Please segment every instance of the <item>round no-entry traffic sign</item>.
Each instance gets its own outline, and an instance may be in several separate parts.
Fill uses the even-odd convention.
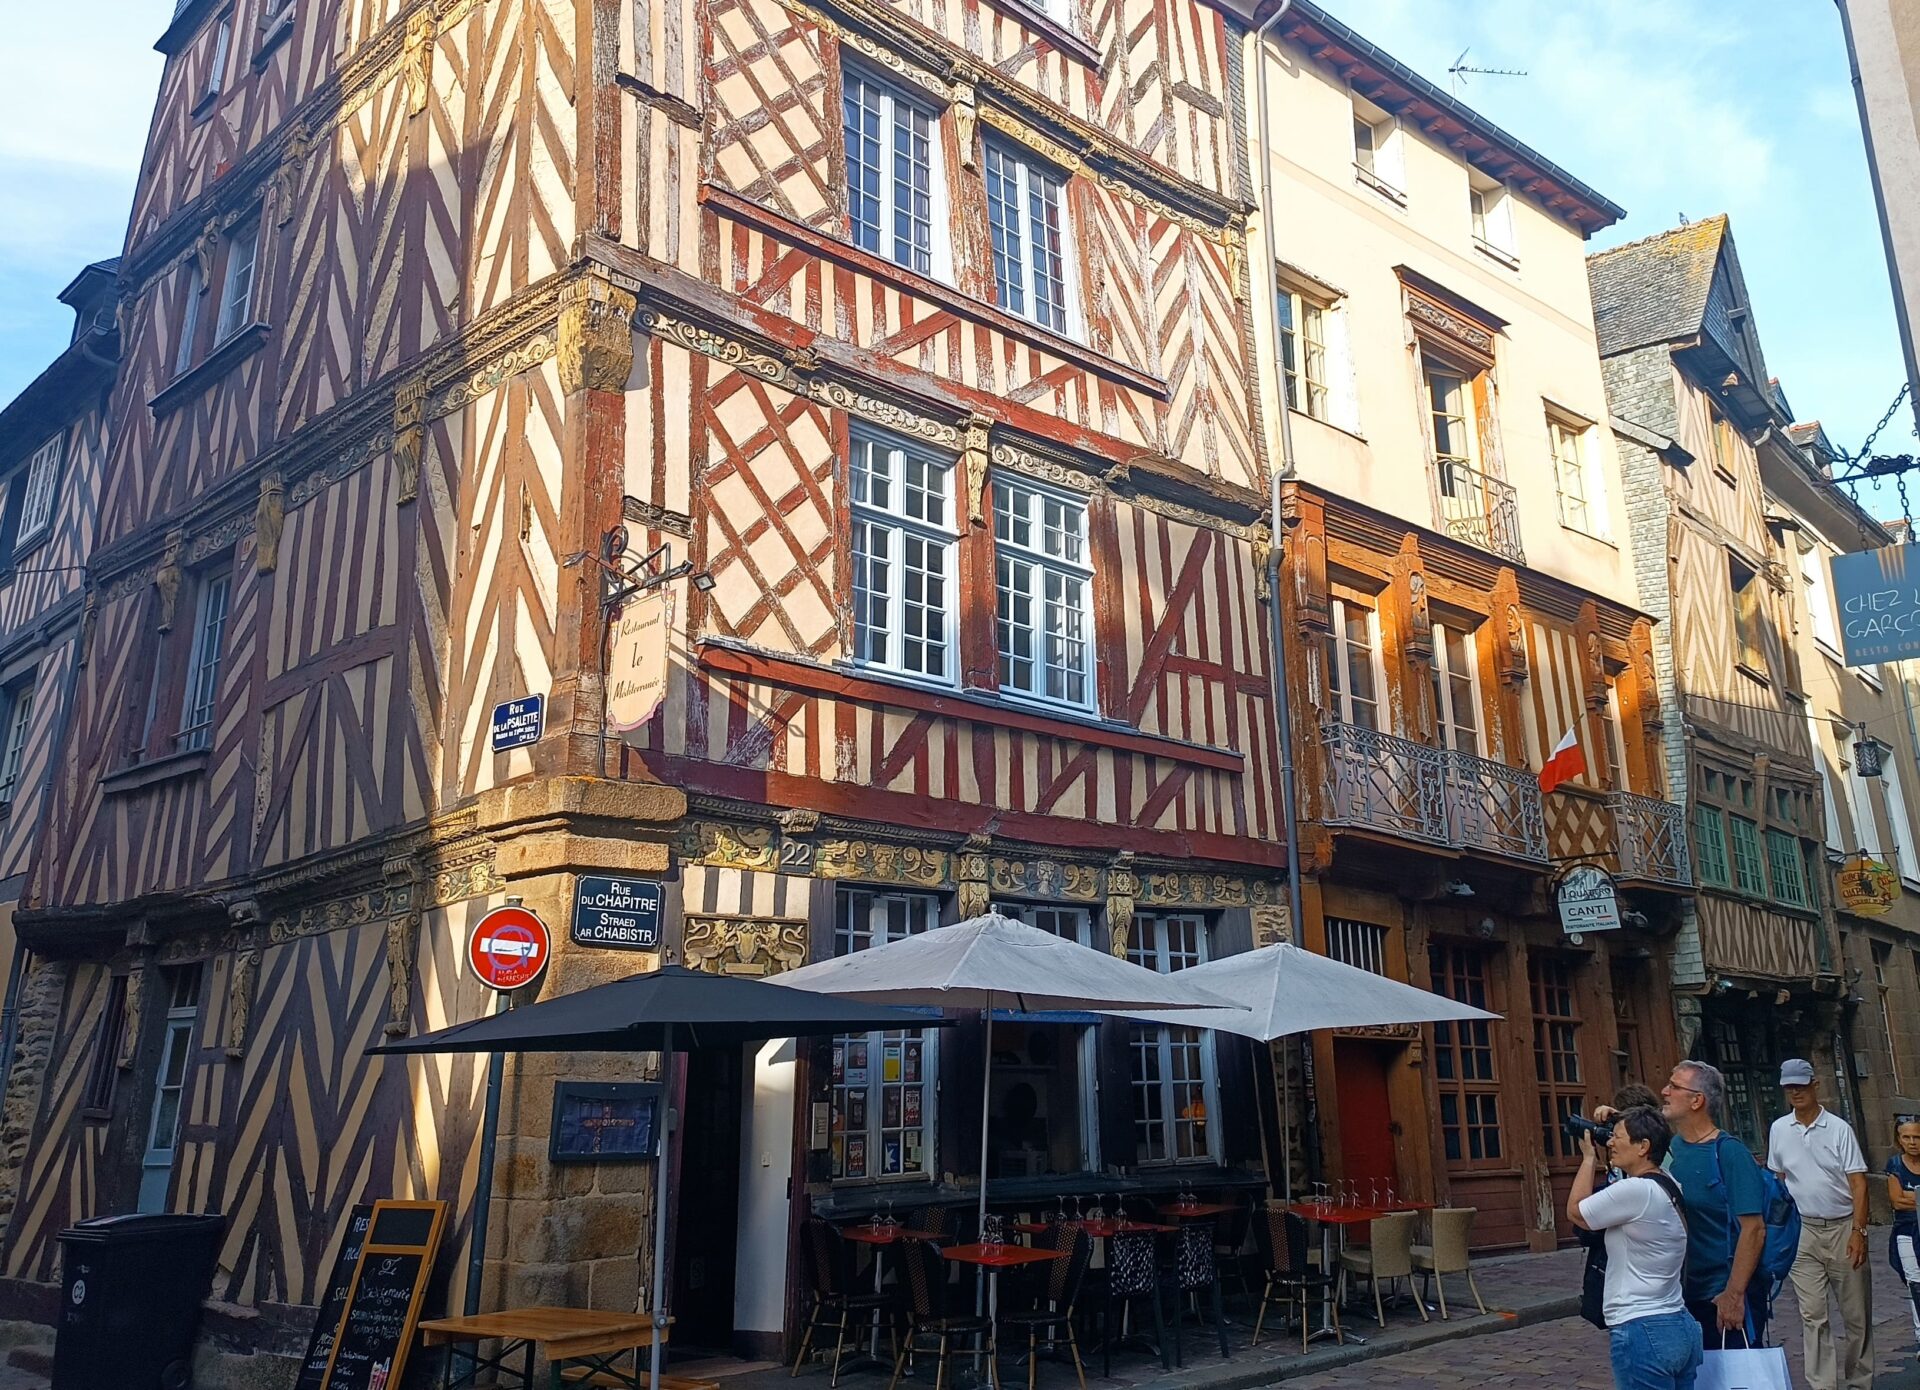
[[[468,960],[479,980],[498,991],[518,989],[536,979],[547,966],[551,947],[550,935],[544,922],[532,912],[520,906],[508,905],[489,911],[475,927],[468,941]]]

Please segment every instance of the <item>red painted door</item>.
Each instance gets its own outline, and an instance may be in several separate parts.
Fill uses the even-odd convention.
[[[1388,1049],[1379,1045],[1354,1041],[1335,1041],[1334,1054],[1338,1088],[1341,1171],[1347,1181],[1357,1183],[1364,1199],[1370,1185],[1377,1182],[1382,1190],[1396,1179],[1387,1068]]]

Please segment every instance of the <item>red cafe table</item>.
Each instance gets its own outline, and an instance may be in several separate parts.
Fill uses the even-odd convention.
[[[882,1292],[884,1287],[884,1254],[887,1248],[908,1241],[937,1242],[944,1238],[940,1234],[893,1225],[850,1224],[836,1228],[842,1238],[868,1246],[874,1250],[873,1265],[875,1294]],[[879,1364],[878,1341],[879,1325],[877,1314],[870,1332],[869,1359]]]
[[[1395,1201],[1376,1205],[1352,1205],[1305,1198],[1292,1205],[1292,1209],[1306,1220],[1320,1224],[1322,1236],[1322,1269],[1328,1273],[1336,1273],[1335,1229],[1339,1232],[1339,1247],[1344,1249],[1346,1228],[1370,1224],[1375,1218],[1395,1212],[1433,1210],[1433,1203]],[[1328,1313],[1323,1313],[1323,1325],[1313,1332],[1311,1339],[1336,1335]],[[1365,1345],[1367,1339],[1349,1329],[1344,1332],[1345,1340]]]
[[[941,1248],[940,1253],[945,1259],[985,1269],[988,1277],[987,1314],[990,1326],[988,1343],[989,1347],[997,1347],[997,1301],[998,1277],[1001,1270],[1031,1265],[1066,1258],[1068,1252],[1037,1249],[1032,1246],[977,1243]]]

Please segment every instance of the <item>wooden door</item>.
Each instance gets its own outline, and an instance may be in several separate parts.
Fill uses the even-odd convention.
[[[1333,1046],[1339,1098],[1338,1116],[1342,1179],[1358,1185],[1363,1201],[1375,1183],[1383,1193],[1389,1183],[1396,1183],[1392,1119],[1388,1087],[1388,1049],[1376,1043],[1338,1039]]]

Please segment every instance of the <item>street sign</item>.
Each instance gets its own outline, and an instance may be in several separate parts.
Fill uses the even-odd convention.
[[[491,747],[495,754],[537,743],[544,732],[544,696],[536,694],[498,704],[494,707],[491,724]]]
[[[1831,557],[1830,570],[1834,598],[1839,614],[1844,661],[1848,667],[1870,665],[1920,656],[1920,560],[1912,543]]]
[[[546,966],[552,949],[549,929],[536,914],[513,903],[488,912],[475,927],[468,941],[468,960],[476,976],[490,987],[501,992],[517,989],[538,978]]]
[[[1619,929],[1621,925],[1614,880],[1605,869],[1593,864],[1575,864],[1567,869],[1559,879],[1556,891],[1558,909],[1564,932],[1569,935]]]
[[[657,881],[585,875],[579,877],[570,938],[579,945],[623,949],[653,950],[659,948],[662,889]]]

